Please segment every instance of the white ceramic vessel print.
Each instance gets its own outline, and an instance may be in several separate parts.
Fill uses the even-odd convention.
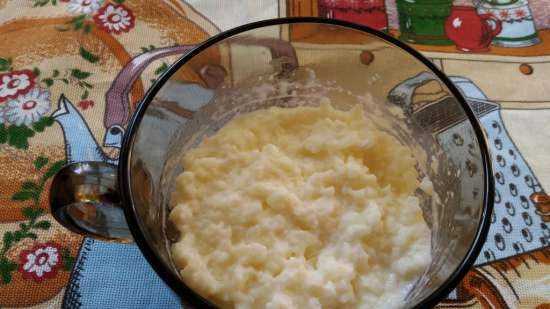
[[[502,30],[492,42],[493,45],[508,47],[522,47],[534,45],[540,42],[536,29],[532,13],[529,6],[528,0],[481,0],[478,5],[478,14],[490,14],[502,21]]]

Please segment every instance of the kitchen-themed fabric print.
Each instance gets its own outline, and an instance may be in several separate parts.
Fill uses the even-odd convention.
[[[550,114],[550,7],[546,0],[269,0],[241,2],[213,0],[0,0],[0,190],[0,308],[180,308],[179,301],[146,262],[135,245],[114,244],[82,237],[61,227],[49,213],[48,192],[52,177],[64,164],[89,160],[117,163],[122,139],[132,112],[145,92],[172,62],[195,45],[222,31],[252,21],[283,16],[318,16],[348,20],[386,32],[419,50],[453,80],[474,110],[485,130],[492,152],[496,190],[495,207],[487,240],[472,270],[438,308],[550,308],[550,198],[547,193],[550,182],[550,131],[547,124]],[[213,93],[200,69],[180,73],[181,89],[193,104],[175,103],[192,112],[210,99]],[[451,125],[439,133],[439,138],[448,140],[457,154],[468,154],[468,142],[459,127]],[[290,29],[284,36],[298,42],[317,38],[305,38],[299,29]],[[411,92],[411,98],[426,96],[431,90],[419,87]],[[476,172],[476,165],[471,162],[470,171]]]

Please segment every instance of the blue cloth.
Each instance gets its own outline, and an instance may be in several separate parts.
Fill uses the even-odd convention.
[[[153,309],[160,308],[164,309],[181,308],[179,298],[158,276],[147,262],[136,245],[130,244],[119,244],[85,238],[83,242],[71,279],[64,296],[62,308],[71,309],[101,309],[105,308],[130,309],[138,309],[142,308]]]

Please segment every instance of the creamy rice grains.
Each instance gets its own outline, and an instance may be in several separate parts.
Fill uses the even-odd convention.
[[[374,128],[359,107],[346,111],[338,111],[325,101],[320,107],[272,108],[237,116],[212,136],[207,138],[196,148],[186,152],[182,160],[184,172],[177,177],[170,219],[180,232],[180,239],[172,246],[174,260],[185,282],[202,295],[225,308],[285,308],[400,308],[407,292],[430,262],[430,232],[423,218],[418,199],[413,193],[419,185],[411,151],[393,137]]]

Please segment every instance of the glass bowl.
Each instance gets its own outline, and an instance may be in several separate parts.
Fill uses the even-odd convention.
[[[182,170],[179,161],[184,151],[197,145],[203,137],[213,134],[235,115],[273,106],[292,107],[303,105],[318,105],[321,97],[330,97],[334,108],[345,110],[362,103],[366,114],[379,128],[393,135],[412,150],[417,160],[418,177],[427,176],[432,181],[434,194],[430,196],[417,189],[424,217],[431,230],[432,262],[407,295],[406,305],[411,308],[424,308],[434,306],[456,286],[472,265],[479,252],[487,234],[493,202],[493,185],[489,152],[482,129],[469,105],[448,78],[418,52],[388,35],[366,27],[342,21],[313,18],[283,18],[252,23],[222,33],[206,41],[181,57],[157,80],[136,109],[125,130],[125,134],[118,167],[100,162],[83,162],[70,165],[61,170],[53,181],[51,196],[52,212],[59,221],[72,230],[96,237],[121,241],[135,241],[156,272],[180,296],[185,308],[216,308],[213,304],[187,286],[180,277],[171,259],[170,246],[178,237],[167,218],[174,179]]]

